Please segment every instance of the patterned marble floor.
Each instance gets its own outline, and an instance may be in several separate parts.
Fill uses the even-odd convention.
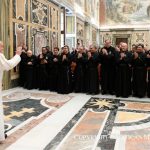
[[[18,89],[18,91],[11,93],[5,96],[3,96],[4,103],[3,103],[5,118],[5,130],[8,131],[27,121],[27,120],[31,120],[32,117],[36,118],[44,113],[51,111],[55,111],[65,104],[68,101],[73,97],[69,96],[63,96],[56,94],[50,94],[49,92],[45,93],[40,92],[36,93],[32,92],[27,92],[19,91]]]
[[[93,96],[84,94],[78,94],[72,93],[68,95],[61,95],[54,93],[43,91],[29,91],[22,89],[14,89],[3,92],[4,105],[6,126],[9,137],[5,141],[4,143],[0,145],[0,149],[15,150],[79,150],[150,150],[150,100],[147,98],[140,99],[132,97],[126,99],[118,98],[108,95],[97,95]]]
[[[4,144],[0,145],[0,149],[2,148],[4,149],[14,142],[26,133],[30,131],[31,129],[51,115],[58,109],[74,97],[72,96],[64,95],[60,95],[56,93],[51,93],[47,91],[36,91],[32,90],[32,91],[25,90],[20,88],[21,89],[14,89],[6,91],[3,92],[3,104],[4,110],[5,130],[8,136],[8,138],[5,142]]]
[[[114,99],[100,98],[91,98],[82,108],[77,115],[72,118],[72,119],[45,148],[45,150],[53,149],[68,150],[84,150],[82,149],[91,150],[95,149],[98,150],[150,150],[150,103],[144,102],[127,101]]]

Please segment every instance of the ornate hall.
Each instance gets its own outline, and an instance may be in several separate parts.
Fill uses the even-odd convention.
[[[150,0],[47,0],[0,0],[0,150],[150,150]]]

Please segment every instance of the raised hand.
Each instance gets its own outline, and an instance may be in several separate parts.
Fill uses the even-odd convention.
[[[62,61],[63,60],[67,59],[66,55],[63,55]]]
[[[134,59],[138,58],[138,53],[136,52],[134,52]]]
[[[16,53],[17,55],[21,55],[22,51],[22,47],[20,45],[18,48],[17,46]]]
[[[78,53],[78,58],[81,58],[82,56],[82,54],[80,53]]]

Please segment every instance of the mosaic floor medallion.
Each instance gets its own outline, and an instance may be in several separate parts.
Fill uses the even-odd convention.
[[[32,117],[36,117],[40,115],[42,113],[48,109],[44,106],[42,106],[40,102],[42,100],[30,99],[24,99],[24,100],[9,102],[4,102],[4,112],[5,116],[4,119],[6,123],[7,124],[11,124],[12,128],[13,127],[19,126],[18,125]],[[11,127],[10,129],[12,129]]]
[[[16,127],[26,122],[29,122],[38,117],[47,111],[51,111],[51,113],[52,113],[58,109],[71,99],[72,97],[65,95],[62,96],[58,94],[50,94],[49,92],[45,93],[40,92],[34,93],[30,92],[26,92],[16,91],[18,92],[13,92],[10,94],[3,96],[4,103],[3,104],[4,109],[5,131],[7,132]]]
[[[123,100],[113,99],[91,98],[80,110],[68,123],[57,135],[45,148],[45,150],[52,150],[56,149],[65,150],[150,150],[150,103],[146,102],[125,101]]]

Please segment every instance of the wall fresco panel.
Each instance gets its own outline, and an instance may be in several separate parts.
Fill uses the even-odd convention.
[[[35,28],[32,28],[31,31],[32,36],[31,34],[32,38],[32,48],[35,55],[39,55],[41,52],[42,47],[44,47],[48,45],[48,31],[41,31]]]
[[[105,13],[106,11],[105,18],[105,25],[125,25],[123,24],[130,25],[142,25],[149,24],[150,22],[150,1],[148,0],[133,0],[135,1],[127,0],[118,0],[116,1],[112,0],[108,0],[110,1],[105,1]]]
[[[48,11],[48,6],[36,0],[32,0],[31,11],[31,22],[34,23],[35,23],[46,26],[48,25],[48,15],[47,17],[48,13],[47,15]]]
[[[28,26],[26,25],[15,23],[13,23],[13,41],[14,39],[13,44],[14,42],[13,46],[14,44],[13,48],[14,46],[14,51],[15,51],[17,46],[20,46],[25,44],[26,46],[28,42]]]
[[[13,16],[14,18],[19,20],[26,21],[28,20],[28,0],[13,0]]]

